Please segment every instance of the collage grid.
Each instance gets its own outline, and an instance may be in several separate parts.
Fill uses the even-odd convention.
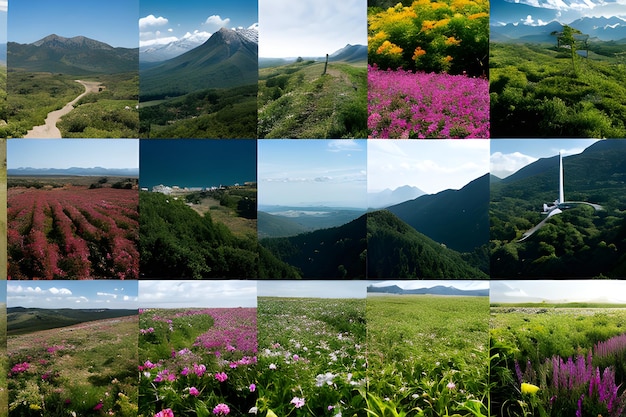
[[[159,0],[51,3],[45,0],[0,1],[0,20],[6,20],[5,101],[0,107],[3,161],[4,239],[0,239],[0,262],[7,270],[0,300],[5,300],[0,381],[0,416],[379,416],[620,416],[626,413],[625,265],[626,233],[626,102],[624,52],[626,5],[622,0],[551,3],[497,0],[326,1],[249,0],[175,3]]]

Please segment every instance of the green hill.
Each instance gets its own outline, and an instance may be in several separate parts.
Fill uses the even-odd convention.
[[[420,233],[387,210],[381,210],[367,214],[367,271],[368,279],[387,278],[403,278],[426,279],[438,278],[449,279],[483,279],[490,278],[487,274],[468,264],[458,252],[451,250]]]

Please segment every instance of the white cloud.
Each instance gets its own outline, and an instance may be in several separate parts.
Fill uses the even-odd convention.
[[[203,42],[207,40],[211,35],[211,33],[206,31],[193,30],[195,31],[193,33],[187,32],[186,33],[182,38],[188,40],[196,42]]]
[[[348,140],[344,139],[339,140],[332,140],[328,142],[328,151],[332,152],[353,151],[362,151],[363,149],[360,143],[355,140],[351,139]]]
[[[49,290],[50,293],[54,295],[72,295],[72,292],[68,289],[64,288],[58,289],[54,287],[51,287]]]
[[[205,25],[209,30],[213,32],[218,30],[223,27],[226,27],[230,22],[230,18],[227,18],[223,19],[218,15],[213,15],[208,17],[204,23],[204,27]]]
[[[490,162],[490,170],[492,174],[500,178],[504,178],[516,172],[525,166],[537,160],[537,158],[517,152],[506,154],[499,152],[495,152],[491,155]]]
[[[139,19],[139,30],[144,31],[152,27],[157,26],[161,26],[165,25],[169,22],[167,18],[161,16],[157,17],[151,14],[147,16]]]
[[[110,297],[115,299],[117,298],[117,294],[102,292],[96,292],[97,296],[102,297]]]
[[[9,11],[8,10],[8,0],[0,0],[0,11],[5,12]]]

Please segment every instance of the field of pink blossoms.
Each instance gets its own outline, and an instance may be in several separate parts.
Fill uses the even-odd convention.
[[[489,91],[488,80],[481,78],[472,78],[462,75],[456,75],[414,72],[401,70],[381,70],[374,66],[368,66],[368,127],[371,138],[389,138],[412,139],[437,138],[489,138]]]
[[[257,359],[256,308],[211,308],[198,310],[176,310],[150,309],[140,311],[139,357],[140,361],[139,416],[147,417],[200,416],[247,416],[256,403],[256,365]]]

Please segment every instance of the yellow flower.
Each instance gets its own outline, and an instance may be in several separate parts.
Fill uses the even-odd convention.
[[[270,409],[268,409],[266,416],[267,417],[277,417],[277,415]]]
[[[537,386],[532,384],[526,383],[522,383],[521,386],[521,392],[524,394],[535,394],[540,388]]]
[[[415,50],[412,59],[415,60],[416,60],[421,56],[427,53],[425,52],[427,51],[423,50],[419,45]]]
[[[461,40],[457,40],[454,36],[450,36],[452,37],[448,37],[445,42],[446,45],[451,45],[458,46],[461,42]]]

